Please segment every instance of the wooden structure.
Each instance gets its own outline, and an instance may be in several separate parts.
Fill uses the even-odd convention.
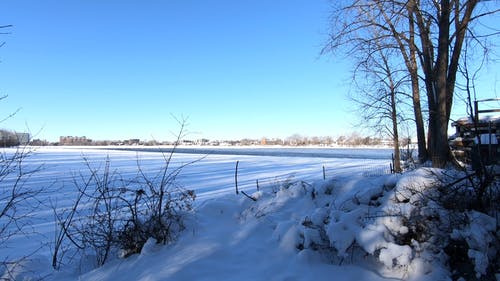
[[[489,102],[495,102],[499,103],[500,99],[491,99],[479,100],[474,102],[474,114],[472,118],[468,117],[462,118],[452,123],[452,126],[456,128],[456,132],[449,140],[451,149],[458,160],[472,164],[474,168],[481,164],[490,165],[500,163],[500,108],[492,108],[480,110],[479,106]],[[489,113],[488,116],[484,114]]]

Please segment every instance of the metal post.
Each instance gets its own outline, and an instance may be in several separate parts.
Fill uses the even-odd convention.
[[[489,140],[488,147],[488,164],[491,164],[493,160],[492,140],[492,123],[490,120],[488,127]]]
[[[478,100],[474,101],[474,118],[475,120],[474,121],[476,125],[479,121],[478,112],[479,111],[478,108],[478,101],[476,101]],[[477,135],[477,132],[476,133]]]
[[[236,163],[235,174],[235,184],[236,194],[239,194],[238,187],[238,182],[237,177],[238,171],[239,159]]]
[[[390,165],[391,170],[391,174],[395,173],[395,158],[393,152],[391,155],[391,167]]]

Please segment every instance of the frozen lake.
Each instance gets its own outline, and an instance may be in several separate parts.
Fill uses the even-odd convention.
[[[365,175],[379,175],[389,172],[391,149],[332,149],[310,148],[303,149],[293,148],[178,148],[178,153],[174,154],[169,167],[172,170],[186,165],[177,178],[177,182],[186,189],[195,190],[197,206],[206,199],[235,192],[235,167],[238,160],[238,189],[253,192],[257,189],[257,181],[260,188],[266,188],[277,182],[296,179],[311,182],[325,178],[346,177],[361,173]],[[78,191],[75,182],[81,181],[90,174],[89,167],[103,171],[107,158],[109,158],[110,171],[121,180],[127,182],[138,176],[138,166],[145,173],[153,177],[164,167],[166,154],[159,153],[157,148],[109,149],[58,147],[43,147],[34,149],[31,155],[25,159],[23,166],[24,172],[40,167],[40,170],[30,176],[24,183],[25,187],[41,188],[45,191],[37,197],[43,203],[38,208],[32,219],[34,233],[30,239],[23,236],[11,240],[9,249],[0,254],[0,259],[6,255],[17,255],[29,252],[33,249],[46,246],[53,238],[54,225],[53,208],[62,209],[72,206]],[[8,187],[12,179],[6,178],[0,184]],[[12,153],[14,149],[5,149],[4,154]]]
[[[181,147],[176,149],[177,153],[198,154],[225,155],[265,156],[284,157],[328,158],[375,160],[391,159],[392,149],[385,149],[363,148],[358,149],[346,148],[316,148],[310,147],[304,148],[282,147],[263,148],[261,147],[197,147],[193,148],[189,147]],[[171,149],[167,148],[139,147],[125,148],[116,147],[115,150],[130,151],[157,152],[162,151],[170,153]]]
[[[236,162],[239,161],[238,170],[238,184],[240,189],[251,189],[256,187],[258,181],[263,185],[291,177],[306,181],[323,179],[323,167],[327,178],[355,173],[374,174],[388,173],[392,149],[350,149],[316,148],[201,148],[178,148],[171,161],[170,170],[185,165],[177,179],[185,188],[195,190],[198,200],[219,194],[234,191]],[[84,160],[85,158],[92,168],[104,168],[106,158],[109,157],[111,170],[124,178],[132,178],[137,176],[138,166],[144,171],[152,175],[158,172],[164,164],[164,155],[168,157],[168,149],[161,148],[166,154],[159,153],[159,148],[151,148],[145,147],[108,149],[60,147],[44,147],[35,149],[32,155],[25,160],[26,169],[31,169],[40,166],[41,170],[30,177],[28,185],[46,186],[59,192],[50,194],[50,199],[56,200],[58,195],[65,194],[64,199],[68,199],[68,195],[74,191],[74,179],[89,172]]]

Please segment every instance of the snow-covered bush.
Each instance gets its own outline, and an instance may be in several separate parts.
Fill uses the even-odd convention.
[[[400,175],[389,175],[377,177],[344,178],[325,183],[318,183],[311,185],[298,182],[290,182],[273,189],[274,193],[264,194],[260,190],[257,204],[246,211],[259,219],[269,215],[286,204],[294,206],[289,220],[281,220],[274,230],[273,239],[278,240],[281,249],[292,252],[316,251],[335,264],[342,264],[347,262],[372,268],[385,276],[414,280],[442,278],[451,274],[456,278],[476,279],[494,278],[495,270],[498,266],[498,250],[499,246],[498,223],[491,215],[469,209],[464,209],[462,203],[456,204],[453,209],[448,194],[453,187],[446,185],[451,181],[443,170],[422,168]],[[468,265],[472,275],[457,271],[457,257],[453,257],[451,249],[453,245],[459,245],[462,240],[463,251],[455,250]],[[461,173],[455,173],[454,179]]]
[[[454,277],[458,278],[462,277],[468,280],[495,280],[495,274],[500,274],[500,234],[500,223],[499,219],[500,213],[500,183],[493,178],[489,178],[493,174],[471,173],[460,173],[452,176],[448,175],[442,178],[442,184],[440,188],[441,204],[445,207],[451,223],[448,239],[448,243],[444,249],[449,258],[448,262]]]
[[[468,222],[459,229],[454,229],[451,234],[451,238],[456,241],[462,241],[466,243],[467,247],[466,255],[470,260],[474,266],[475,277],[479,279],[482,275],[487,275],[488,268],[490,265],[490,261],[494,261],[499,250],[498,237],[496,237],[496,222],[494,218],[482,213],[475,211],[469,211],[465,213]]]

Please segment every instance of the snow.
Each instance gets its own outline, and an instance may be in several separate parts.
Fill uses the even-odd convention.
[[[118,261],[81,276],[81,280],[255,280],[325,280],[334,276],[341,276],[347,280],[387,280],[376,273],[356,266],[338,266],[330,264],[319,252],[309,249],[310,245],[321,241],[319,233],[302,225],[301,218],[310,208],[312,199],[307,192],[308,188],[299,183],[279,191],[272,198],[268,192],[265,197],[255,203],[247,198],[230,195],[207,200],[197,211],[195,224],[174,245],[168,246],[162,251],[146,257],[141,254],[126,261]],[[148,271],[141,270],[147,266]]]
[[[452,233],[452,237],[455,239],[465,239],[469,247],[468,254],[469,258],[474,259],[474,268],[477,274],[477,278],[486,274],[486,270],[489,263],[489,259],[488,256],[490,245],[494,240],[493,233],[495,233],[496,225],[495,218],[476,211],[470,211],[466,213],[469,223],[466,228],[459,230],[455,229]]]
[[[412,256],[412,249],[407,245],[397,245],[392,243],[388,243],[387,246],[381,249],[379,256],[380,261],[384,263],[387,268],[391,268],[396,265],[403,266],[407,266],[411,262]]]
[[[440,212],[433,207],[417,209],[415,203],[434,182],[441,171],[427,168],[416,170],[403,175],[390,175],[385,173],[390,160],[379,159],[378,152],[374,157],[318,158],[313,155],[291,156],[231,154],[176,154],[172,162],[174,168],[193,161],[194,163],[185,167],[178,179],[183,186],[196,191],[197,197],[195,209],[186,219],[186,228],[174,243],[167,245],[157,245],[153,239],[149,239],[140,253],[126,258],[115,257],[101,268],[92,267],[92,257],[76,258],[59,271],[52,270],[50,264],[50,244],[53,238],[52,210],[48,206],[40,209],[33,223],[36,233],[28,237],[15,237],[9,250],[0,252],[0,258],[16,254],[28,254],[32,248],[42,247],[21,266],[14,269],[17,281],[43,276],[48,280],[299,280],[393,280],[397,279],[418,280],[448,280],[450,275],[440,258],[414,240],[406,244],[398,241],[399,237],[410,234],[414,231],[407,221],[414,212]],[[33,176],[31,184],[48,185],[53,192],[42,199],[63,208],[69,207],[76,192],[71,183],[75,176],[86,172],[81,161],[83,154],[92,165],[100,166],[108,154],[113,169],[119,170],[122,176],[133,177],[138,161],[143,170],[153,173],[161,167],[163,156],[158,153],[85,149],[40,148],[27,161],[28,165],[44,165],[44,170]],[[488,247],[496,226],[496,220],[479,212],[469,212],[469,227],[453,230],[455,238],[464,238],[471,247],[467,255],[475,261],[475,270],[479,275],[483,274],[488,264]],[[234,169],[236,161],[240,161],[238,179],[240,190],[246,191],[255,201],[234,192]],[[322,166],[327,169],[327,179],[323,181]],[[256,184],[257,178],[260,182],[258,191]]]
[[[493,115],[489,114],[491,115],[486,114],[488,115],[480,115],[478,121],[481,123],[486,123],[491,122],[495,123],[500,121],[500,115],[496,114]],[[473,120],[469,117],[463,117],[461,118],[460,118],[456,121],[453,123],[473,123]]]

